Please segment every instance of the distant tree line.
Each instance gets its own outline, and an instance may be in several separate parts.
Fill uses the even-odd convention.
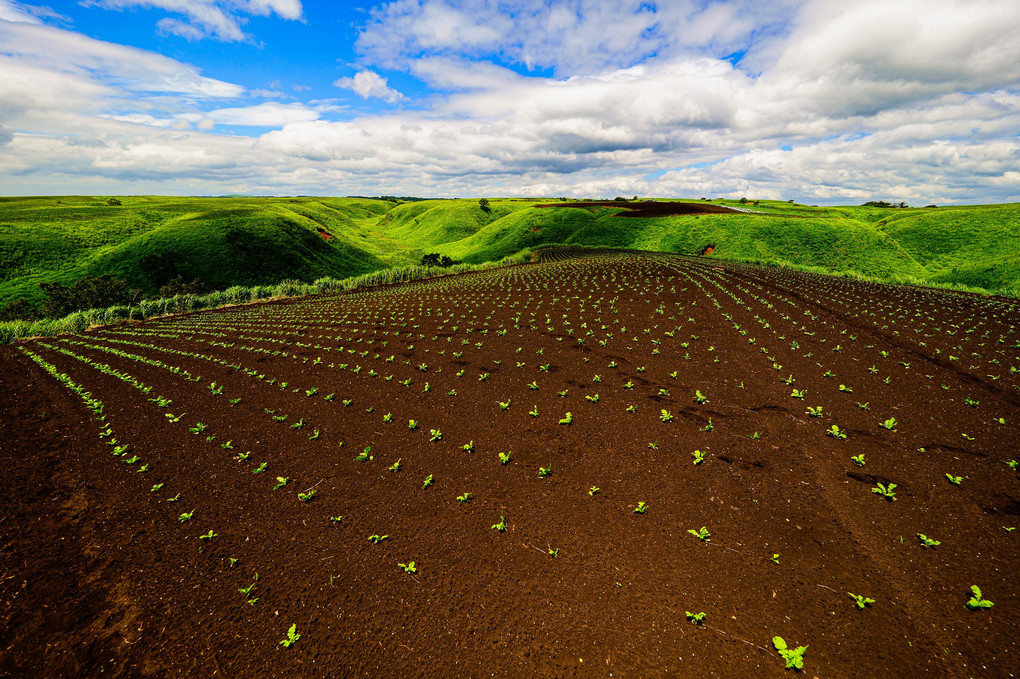
[[[861,205],[867,207],[892,208],[905,208],[909,207],[907,203],[903,202],[898,203],[892,203],[885,201],[869,201]]]

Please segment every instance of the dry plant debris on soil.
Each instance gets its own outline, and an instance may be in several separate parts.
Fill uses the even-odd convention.
[[[406,284],[192,314],[1,348],[0,675],[9,676],[651,676],[669,673],[685,676],[1008,676],[1020,667],[1019,535],[1020,311],[1013,300],[900,287],[665,255],[553,250],[538,263]]]

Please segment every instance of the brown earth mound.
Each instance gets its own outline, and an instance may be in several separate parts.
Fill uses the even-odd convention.
[[[1020,512],[1017,442],[1020,422],[1020,310],[1015,302],[664,255],[564,251],[541,262],[414,283],[178,316],[0,348],[0,677],[664,676],[781,677],[789,675],[772,639],[806,647],[804,677],[1008,677],[1018,671]]]
[[[535,206],[540,208],[557,207],[583,208],[588,207],[621,208],[628,211],[615,215],[621,217],[656,217],[680,215],[715,214],[748,214],[724,206],[708,203],[698,203],[671,201],[590,201],[584,202],[550,203]]]

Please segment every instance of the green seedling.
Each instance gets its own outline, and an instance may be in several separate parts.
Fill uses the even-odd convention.
[[[637,408],[636,405],[632,404],[627,406],[626,411],[626,412],[631,413],[636,412]]]
[[[1018,468],[1018,461],[1014,459],[1005,462],[1006,465],[1015,470]]]
[[[793,389],[791,395],[792,398],[799,399],[804,399],[808,389],[796,390],[798,389]]]
[[[770,558],[770,560],[774,563],[778,565],[780,564],[779,557],[779,553],[774,553]]]
[[[442,432],[437,429],[430,429],[430,442],[434,442],[442,440]]]
[[[529,415],[536,418],[540,415],[539,414],[537,406],[536,404],[530,412],[529,410]]]
[[[889,430],[894,431],[896,426],[898,423],[894,416],[890,418],[881,423],[880,426]]]
[[[829,436],[835,438],[839,440],[844,440],[847,438],[847,434],[841,431],[837,425],[833,425],[825,432]]]
[[[194,509],[190,512],[186,512],[182,513],[179,517],[179,521],[183,523],[189,521],[193,516],[195,511]]]
[[[302,418],[297,422],[293,423],[290,427],[292,429],[298,429],[303,428],[305,424],[303,418]]]
[[[246,461],[251,454],[251,451],[246,451],[238,454],[237,459],[241,461]]]
[[[700,465],[705,459],[705,453],[699,450],[695,450],[692,454],[693,461],[694,465]]]
[[[337,515],[335,516],[331,516],[329,517],[329,521],[334,524],[338,524],[341,523],[344,517],[341,515]]]
[[[819,418],[822,417],[822,407],[820,406],[813,407],[807,406],[807,414],[811,417]]]
[[[500,532],[505,532],[507,525],[503,512],[501,512],[500,517],[500,521],[497,523],[492,525],[491,528]]]
[[[277,490],[282,487],[286,486],[289,481],[289,477],[283,477],[277,476],[277,483],[272,490]]]
[[[773,644],[778,653],[784,660],[786,669],[792,668],[798,670],[803,669],[803,658],[808,646],[802,646],[790,650],[782,637],[776,636],[773,639]]]
[[[317,493],[317,489],[311,489],[306,492],[302,493],[298,493],[298,497],[300,501],[305,502],[309,502],[315,497]]]
[[[938,546],[942,543],[940,541],[930,538],[924,534],[918,533],[916,535],[923,546],[933,548]]]
[[[887,486],[879,482],[876,487],[872,489],[872,492],[880,495],[891,501],[895,501],[896,499],[894,489],[898,486],[894,483],[889,483]]]
[[[870,402],[866,402],[862,403],[861,402],[857,402],[856,406],[863,410],[869,410],[869,406]]]
[[[859,595],[848,592],[847,593],[854,601],[859,609],[864,609],[868,605],[872,603],[876,603],[874,599]]]
[[[859,466],[865,466],[865,454],[861,452],[861,454],[851,457],[851,460]]]
[[[198,422],[195,427],[189,428],[189,431],[194,434],[197,435],[201,433],[205,430],[206,426],[203,422]]]
[[[401,459],[403,458],[398,458],[398,460],[388,467],[388,470],[392,472],[399,472],[401,467]]]
[[[474,452],[474,447],[473,440],[462,446],[461,445],[461,449],[465,451],[470,453]]]
[[[510,460],[512,455],[512,451],[508,451],[504,453],[498,453],[499,459],[502,465],[508,464]]]
[[[538,476],[544,478],[550,476],[552,472],[551,465],[548,467],[540,467],[539,469]]]
[[[156,492],[160,490],[164,485],[164,483],[159,483],[154,485],[153,485],[150,492]]]
[[[206,541],[210,541],[218,536],[211,528],[208,533],[200,536],[198,538]]]
[[[558,420],[560,425],[570,425],[572,422],[572,414],[568,411],[563,418]]]
[[[672,413],[665,409],[662,409],[661,412],[660,419],[664,422],[668,423],[673,421],[674,417]]]
[[[547,547],[547,551],[550,556],[554,558],[558,557],[559,551],[560,553],[560,548],[555,548]]]
[[[175,502],[179,501],[180,497],[180,492],[173,497],[169,498],[166,499],[166,502]]]
[[[705,404],[709,403],[708,398],[701,393],[699,389],[695,391],[694,401],[698,404]]]
[[[703,429],[707,432],[710,432],[714,430],[714,426],[712,422],[712,418],[710,417],[707,424],[706,425]]]
[[[600,488],[596,486],[591,486],[588,492],[589,496],[594,496],[600,492]]]
[[[238,591],[243,594],[246,598],[250,597],[250,593],[255,586],[259,578],[258,577],[257,573],[256,573],[252,582],[248,586],[243,588],[239,588]]]
[[[412,573],[412,574],[417,572],[415,561],[411,561],[406,564],[402,563],[398,563],[398,566],[403,569],[407,573]]]
[[[229,557],[229,567],[232,568],[238,563],[239,559],[237,558]]]
[[[703,526],[698,530],[690,529],[689,528],[687,532],[694,536],[703,542],[710,542],[711,535],[705,526]]]
[[[984,608],[989,608],[995,605],[993,602],[983,598],[981,589],[976,585],[972,585],[971,588],[973,595],[967,603],[967,607],[971,610],[976,610]]]
[[[412,431],[418,428],[418,423],[416,420],[410,419],[408,423],[408,428]]]
[[[963,478],[962,476],[954,476],[950,473],[946,473],[945,476],[950,483],[957,486],[961,485]]]
[[[265,470],[267,466],[267,462],[262,462],[259,466],[252,470],[251,474],[256,474],[256,475],[261,473]]]
[[[393,417],[392,413],[386,413],[383,417],[383,422],[386,423],[390,423],[393,421]]]
[[[642,514],[646,513],[648,506],[645,502],[639,501],[637,505],[632,512]]]
[[[502,410],[508,410],[511,404],[511,400],[509,400],[505,402],[499,401],[497,401],[499,405]]]
[[[381,535],[375,534],[368,537],[369,540],[373,542],[373,544],[378,544],[382,541],[388,539],[388,535]]]
[[[471,499],[472,495],[470,492],[465,492],[464,494],[456,497],[457,501],[462,504],[467,502]]]
[[[433,484],[433,476],[434,475],[430,474],[424,479],[423,484],[421,488],[426,489]]]
[[[568,397],[568,388],[564,390],[556,393],[561,397],[565,397],[564,398]]]
[[[292,624],[287,633],[287,637],[279,642],[281,646],[282,644],[285,648],[289,648],[302,636],[296,632],[296,623]]]
[[[686,617],[688,621],[695,625],[701,625],[704,621],[706,616],[706,612],[700,612],[696,614],[689,611],[685,611]]]

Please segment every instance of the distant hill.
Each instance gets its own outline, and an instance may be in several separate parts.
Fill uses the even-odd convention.
[[[211,287],[276,283],[284,279],[313,280],[322,276],[343,277],[416,262],[433,252],[471,263],[489,261],[545,245],[612,247],[700,254],[712,246],[711,257],[813,268],[836,273],[856,273],[896,282],[967,285],[995,292],[1020,293],[1020,204],[926,208],[814,207],[775,201],[702,203],[750,211],[647,216],[618,217],[626,206],[614,203],[549,205],[555,201],[490,198],[486,207],[476,199],[403,201],[361,198],[159,197],[68,197],[0,198],[0,305],[24,296],[36,304],[42,297],[38,282],[70,283],[83,276],[113,275],[150,294],[174,277],[198,278]]]

